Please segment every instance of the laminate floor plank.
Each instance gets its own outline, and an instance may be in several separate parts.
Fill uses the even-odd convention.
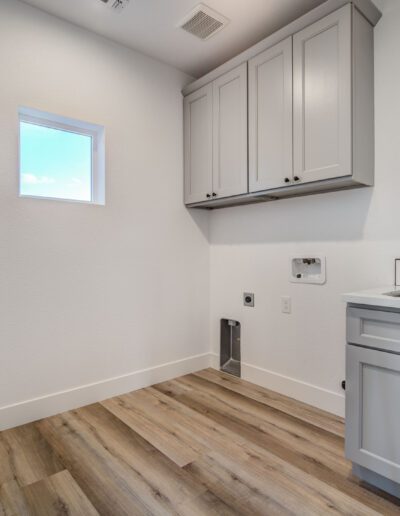
[[[95,437],[94,431],[77,416],[77,411],[72,411],[40,421],[37,425],[43,435],[60,456],[75,480],[99,513],[106,516],[150,515],[155,514],[142,503],[134,488],[141,482],[140,475],[133,471],[110,452],[107,445],[98,441]]]
[[[230,506],[224,502],[213,493],[210,491],[206,491],[197,497],[186,502],[181,505],[178,510],[178,514],[181,516],[239,516],[242,514],[238,509],[237,503],[235,506]]]
[[[173,460],[175,459],[175,451],[177,446],[194,452],[190,462],[208,451],[211,447],[215,449],[225,449],[229,454],[229,444],[234,436],[237,441],[245,441],[238,435],[233,436],[229,429],[218,424],[197,412],[165,395],[156,389],[148,388],[118,398],[117,407],[113,400],[101,403],[106,408]],[[154,432],[150,435],[137,424],[136,415],[147,420],[147,427],[152,424]],[[125,405],[121,411],[121,401]],[[172,450],[167,446],[172,443]],[[188,462],[178,464],[182,466]]]
[[[250,486],[254,492],[261,493],[267,498],[272,499],[290,513],[301,515],[345,514],[357,516],[379,514],[362,503],[358,502],[349,496],[315,477],[306,473],[269,452],[257,446],[251,445],[244,445],[235,455],[230,457],[213,452],[209,454],[210,465],[221,464],[236,478]],[[251,500],[252,494],[247,498]]]
[[[15,480],[4,483],[0,488],[0,516],[30,516],[32,515],[21,487]]]
[[[31,516],[56,516],[60,515],[77,516],[98,516],[98,513],[74,480],[68,471],[63,471],[45,479],[29,485],[22,488]]]
[[[184,468],[189,471],[200,481],[204,483],[222,499],[227,501],[232,496],[238,498],[242,514],[249,515],[257,515],[272,514],[277,515],[290,514],[302,516],[341,514],[362,516],[381,514],[374,511],[315,478],[313,478],[282,461],[259,450],[248,450],[248,461],[237,455],[233,458],[222,456],[215,452],[197,462]],[[268,460],[268,468],[262,468],[258,462],[261,458],[261,461]]]
[[[174,392],[174,383],[194,386],[191,393],[183,395],[179,395],[174,399],[211,419],[223,427],[229,428],[244,439],[267,446],[276,446],[296,453],[303,457],[308,457],[310,463],[320,463],[330,470],[335,470],[346,476],[350,471],[350,466],[343,456],[340,441],[330,448],[328,438],[325,443],[318,432],[307,431],[307,426],[300,431],[300,426],[292,425],[288,430],[286,418],[282,417],[282,425],[279,424],[279,417],[269,413],[269,409],[258,406],[253,400],[245,401],[241,395],[236,395],[225,389],[225,393],[219,392],[214,394],[207,392],[207,388],[195,379],[185,377],[168,383],[155,386],[157,390],[166,394]]]
[[[102,406],[108,410],[164,454],[181,467],[195,460],[199,456],[200,451],[193,442],[187,442],[184,447],[181,437],[174,430],[170,430],[169,425],[163,424],[162,415],[142,408],[139,402],[139,396],[135,394],[121,396],[102,402]]]
[[[5,483],[15,480],[22,486],[35,482],[65,469],[63,465],[57,458],[52,449],[38,431],[33,423],[8,430],[0,432],[0,486]]]
[[[191,478],[187,473],[159,451],[101,405],[94,405],[77,411],[79,416],[92,430],[97,441],[107,447],[108,451],[119,460],[124,463],[144,481],[145,490],[141,493],[137,488],[136,491],[146,505],[150,505],[154,498],[159,506],[161,501],[166,510],[172,511],[177,510],[178,506],[203,494],[206,490]]]
[[[252,484],[248,484],[245,480],[237,476],[234,472],[208,457],[203,458],[188,465],[184,469],[189,473],[199,482],[206,487],[228,505],[235,507],[239,513],[244,516],[260,516],[266,514],[273,516],[277,516],[293,514],[287,507],[283,506],[272,497],[261,492]]]
[[[261,499],[259,508],[252,506],[249,502],[247,506],[252,508],[250,512],[260,513],[260,507],[265,507],[266,505],[266,500],[270,500],[270,503],[276,504],[274,509],[278,515],[279,508],[282,504],[282,500],[286,500],[286,504],[291,495],[295,492],[297,487],[294,481],[296,477],[300,480],[306,477],[306,481],[301,481],[301,490],[303,493],[307,493],[307,486],[312,483],[313,478],[296,468],[293,470],[297,474],[292,474],[293,484],[289,486],[281,492],[280,499],[276,501],[271,500],[271,494],[265,493],[266,499]],[[347,511],[350,507],[354,514],[362,514],[360,508],[365,509],[365,513],[374,514],[373,510],[369,511],[363,506],[358,507],[358,502],[350,497],[335,492],[337,499],[343,499],[343,506]],[[229,454],[225,454],[224,456],[230,457],[234,456],[237,461],[240,454],[243,454],[243,449],[247,447],[243,445],[243,441],[234,438],[229,445]],[[287,471],[292,471],[291,465],[269,455],[265,460],[270,466],[273,461],[275,461],[275,468],[279,467],[282,468],[285,464],[286,472],[283,478],[287,478]],[[325,493],[325,491],[329,491],[333,489],[318,481],[318,488],[321,493],[324,493],[325,498],[330,500],[332,507],[334,498],[331,493]],[[186,376],[184,378],[170,382],[167,382],[167,392],[171,393],[172,384],[179,384],[178,391],[182,383],[186,388],[188,383]],[[263,484],[268,485],[268,476],[257,475],[257,476],[247,483],[254,486],[262,478]],[[210,410],[216,402],[214,399],[207,399],[207,406],[203,413],[208,415],[210,418]],[[251,499],[254,503],[257,499],[254,492],[250,491],[241,495],[241,499]],[[252,422],[247,411],[242,412],[239,404],[238,410],[245,421],[251,426]],[[246,453],[245,455],[245,460],[240,460],[240,467],[245,471],[245,466],[252,454]],[[320,509],[313,512],[316,514],[322,513],[330,510],[329,505],[323,503]],[[221,480],[215,479],[213,481],[205,485],[212,490],[214,485],[221,484]],[[282,485],[282,478],[280,478],[274,488],[270,485],[269,493],[279,490],[277,486]],[[292,501],[292,510],[297,509],[301,498],[298,497]],[[222,425],[224,422],[226,427],[232,428],[230,421],[224,420],[226,421],[219,420],[218,423]],[[213,471],[215,468],[215,464],[211,465],[207,463],[206,471]],[[218,405],[218,409],[224,414],[226,411],[226,406],[222,405]],[[195,462],[187,466],[188,470],[198,463],[196,460]],[[283,511],[290,511],[291,510],[288,505],[283,507]],[[255,492],[260,493],[260,487],[258,486]],[[252,470],[256,470],[255,465],[251,465]],[[237,485],[233,494],[237,495]],[[192,396],[195,397],[198,393],[192,392]],[[181,400],[183,396],[181,388],[180,393]],[[307,507],[308,512],[313,510],[309,507]],[[239,474],[235,472],[234,474],[236,478]],[[156,386],[155,389],[160,388],[160,386]],[[220,492],[216,494],[220,497]],[[327,498],[329,494],[331,498]],[[222,498],[226,500],[223,496]]]
[[[129,506],[129,499],[133,500],[139,512],[151,514],[176,514],[180,505],[195,499],[205,492],[204,488],[193,481],[189,475],[157,450],[102,406],[98,404],[77,410],[60,417],[60,421],[55,421],[59,429],[53,438],[60,442],[51,441],[53,446],[63,446],[59,449],[61,454],[66,453],[65,461],[75,478],[101,513],[108,513],[109,509],[106,491],[113,489],[120,495],[122,490]],[[85,464],[101,459],[100,469],[107,470],[110,484],[107,490],[103,478],[99,478],[93,470],[76,463],[81,456]],[[124,507],[118,507],[119,500],[114,499],[116,514],[123,514]],[[48,422],[40,423],[42,430],[47,437]],[[60,424],[65,428],[67,423],[69,429],[61,434]]]
[[[362,483],[351,474],[351,463],[344,458],[344,422],[341,418],[210,368],[147,388],[0,433],[0,516],[51,516],[56,515],[85,516],[222,516],[315,516],[346,515],[350,516],[400,515],[400,500]]]
[[[261,387],[228,374],[209,368],[193,374],[195,375],[239,393],[245,396],[280,410],[296,417],[317,427],[321,428],[339,436],[344,438],[344,420],[339,417],[325,411],[316,408],[265,388]]]
[[[373,510],[377,510],[384,507],[388,514],[399,514],[398,508],[392,505],[393,498],[382,493],[377,494],[359,482],[351,474],[351,463],[344,458],[344,443],[342,438],[336,453],[328,452],[312,439],[300,438],[296,432],[288,434],[280,428],[278,421],[271,427],[256,419],[251,409],[254,400],[249,401],[248,410],[239,403],[234,403],[220,391],[212,397],[201,384],[190,375],[154,386],[158,390],[202,414],[207,414],[208,418],[223,426],[227,427],[251,443],[270,451],[278,457],[291,464],[303,471],[320,479],[358,501],[362,501],[365,505]],[[282,423],[286,425],[284,416]],[[199,388],[192,388],[195,384]],[[390,501],[383,500],[383,496]],[[339,438],[333,434],[334,439]],[[324,430],[320,437],[324,436]],[[265,415],[269,417],[266,410]]]
[[[304,421],[300,420],[294,416],[251,399],[218,385],[213,384],[208,381],[194,375],[188,375],[177,379],[177,385],[183,385],[189,389],[186,393],[190,396],[199,394],[213,407],[222,409],[225,407],[227,411],[236,415],[249,423],[261,428],[274,429],[300,442],[312,443],[322,452],[327,452],[344,463],[342,445],[344,440],[338,436]]]

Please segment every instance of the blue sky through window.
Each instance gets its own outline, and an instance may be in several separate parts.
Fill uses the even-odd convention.
[[[92,137],[90,136],[42,126],[27,122],[20,121],[20,195],[26,195],[85,201],[91,201],[92,165]]]

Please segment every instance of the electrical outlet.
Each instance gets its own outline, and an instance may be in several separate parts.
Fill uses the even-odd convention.
[[[243,296],[243,302],[244,306],[253,307],[254,307],[254,293],[244,293]]]
[[[292,298],[283,296],[282,298],[281,296],[281,309],[282,313],[290,314],[291,312],[291,299]]]

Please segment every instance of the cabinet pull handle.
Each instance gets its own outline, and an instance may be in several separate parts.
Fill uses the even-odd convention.
[[[294,176],[294,181],[298,182],[299,180],[300,182],[300,177],[296,176]]]
[[[212,195],[214,197],[218,196],[217,195],[217,193],[213,192]]]
[[[289,183],[290,181],[291,180],[287,177],[285,177],[284,181],[285,183]]]
[[[211,195],[207,193],[206,196],[208,198],[212,197],[211,196]]]

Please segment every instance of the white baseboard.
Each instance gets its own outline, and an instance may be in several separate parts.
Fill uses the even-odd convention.
[[[210,353],[211,357],[210,364],[211,362],[211,367],[218,370],[220,369],[220,358],[219,354],[214,353]]]
[[[246,363],[241,363],[241,377],[245,380],[293,398],[321,409],[343,417],[345,412],[345,400],[344,395],[289,377]],[[219,354],[211,353],[211,367],[219,370]]]
[[[210,366],[210,354],[206,353],[168,363],[90,384],[28,400],[8,406],[0,407],[0,430],[4,430],[73,409],[104,400],[111,397],[146,387],[206,368]]]
[[[90,384],[32,399],[11,405],[0,407],[0,431],[80,407],[171,379],[209,367],[219,369],[219,355],[212,353],[206,353],[149,368]],[[328,390],[242,362],[242,378],[248,381],[335,414],[344,416],[344,396]]]

